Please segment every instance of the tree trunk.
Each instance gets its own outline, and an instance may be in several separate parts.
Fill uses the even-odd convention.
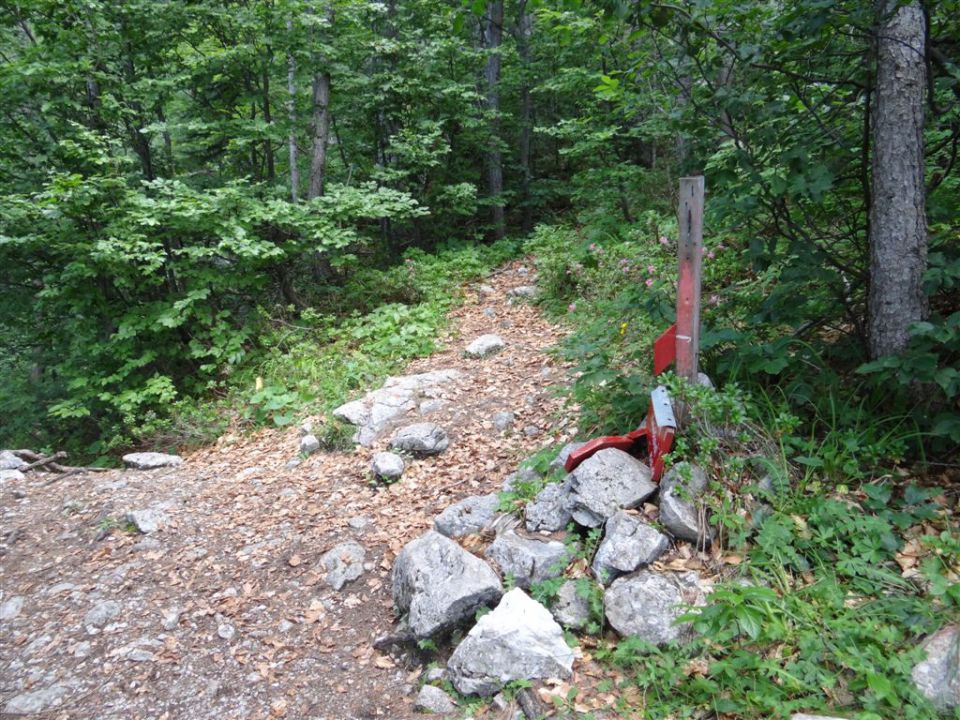
[[[483,45],[488,54],[484,75],[486,83],[486,106],[490,116],[490,135],[486,157],[488,194],[493,200],[492,211],[493,233],[495,238],[500,239],[505,235],[504,216],[504,207],[501,197],[503,189],[503,173],[500,147],[499,86],[501,71],[501,63],[500,48],[502,40],[503,17],[504,13],[503,0],[489,0],[484,20],[483,37]]]
[[[267,47],[267,54],[264,61],[261,73],[262,91],[262,108],[264,116],[264,121],[267,126],[267,136],[264,141],[264,151],[267,167],[266,171],[267,179],[271,181],[275,180],[275,165],[272,141],[270,135],[272,122],[272,118],[270,102],[270,89],[269,66],[270,51]]]
[[[531,155],[531,142],[533,118],[533,103],[530,85],[530,40],[532,33],[533,17],[526,10],[526,0],[522,0],[518,11],[517,44],[521,65],[522,76],[520,90],[521,98],[521,123],[519,147],[519,157],[522,175],[521,182],[521,190],[523,205],[521,226],[524,234],[532,230],[533,220],[533,209],[530,189],[533,173]]]
[[[309,181],[308,200],[323,195],[330,127],[330,114],[329,110],[330,92],[330,76],[328,72],[319,72],[314,76],[313,85],[313,132],[314,136]]]
[[[896,0],[880,0],[881,28],[877,45],[877,70],[874,91],[873,129],[874,145],[872,168],[873,189],[870,216],[870,288],[868,304],[869,355],[874,359],[901,352],[908,345],[910,324],[926,318],[927,304],[921,280],[927,266],[927,235],[925,204],[923,133],[925,86],[925,21],[920,2],[914,1],[899,7]]]
[[[289,124],[288,141],[291,199],[292,203],[297,203],[299,198],[300,175],[298,161],[298,150],[296,136],[297,119],[296,110],[296,61],[292,51],[288,57],[287,89],[288,95],[287,107]],[[286,24],[288,35],[292,35],[293,29],[292,19],[288,19]]]

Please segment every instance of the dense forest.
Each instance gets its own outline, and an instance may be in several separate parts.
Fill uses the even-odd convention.
[[[956,161],[960,131],[960,3],[847,0],[608,2],[604,0],[173,1],[14,0],[0,10],[0,377],[0,445],[69,448],[92,459],[135,443],[174,444],[207,438],[226,417],[283,424],[306,402],[331,407],[393,362],[427,350],[444,306],[434,289],[527,247],[565,248],[545,304],[566,313],[619,271],[615,286],[576,345],[565,350],[583,369],[574,392],[589,412],[592,396],[606,398],[591,418],[595,427],[615,426],[630,412],[648,338],[631,343],[625,324],[670,320],[670,278],[636,270],[636,258],[665,248],[675,234],[674,205],[678,177],[702,173],[707,177],[705,366],[723,382],[737,380],[829,428],[847,428],[842,442],[872,447],[897,435],[881,452],[950,460],[960,442],[960,176]]]

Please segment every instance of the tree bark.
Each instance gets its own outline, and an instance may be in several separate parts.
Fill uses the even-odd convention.
[[[916,0],[900,7],[895,0],[879,0],[880,32],[877,44],[877,69],[874,90],[873,130],[874,146],[872,169],[873,192],[870,213],[870,286],[868,305],[869,356],[874,359],[901,352],[909,342],[909,325],[927,317],[927,301],[922,286],[922,278],[927,266],[927,231],[925,210],[924,159],[923,136],[925,88],[925,22],[921,4]]]
[[[530,49],[533,21],[532,15],[526,10],[526,0],[522,0],[518,9],[517,33],[516,33],[518,53],[520,58],[522,75],[520,91],[521,98],[521,122],[519,148],[519,157],[522,175],[521,182],[521,191],[523,206],[521,226],[524,234],[533,229],[533,209],[530,189],[533,173],[531,155],[531,142],[533,119],[533,102],[530,85],[530,72],[531,68]]]
[[[321,196],[324,191],[324,186],[330,127],[330,115],[329,111],[330,93],[330,75],[326,72],[317,72],[313,80],[313,132],[314,136],[309,181],[308,200]]]
[[[488,196],[493,199],[492,212],[493,234],[496,239],[502,239],[505,233],[504,208],[501,197],[503,189],[503,179],[502,158],[500,149],[499,86],[501,71],[501,63],[500,48],[502,40],[503,18],[504,13],[503,0],[490,0],[487,5],[487,9],[483,25],[483,45],[488,54],[484,75],[486,84],[486,106],[490,116],[490,135],[486,157]]]
[[[297,119],[296,110],[296,60],[292,52],[288,56],[287,92],[288,92],[287,108],[289,125],[288,142],[290,177],[291,201],[297,204],[299,197],[300,176],[297,141],[296,136]],[[293,24],[292,19],[288,19],[286,23],[288,36],[293,34]]]
[[[268,46],[261,71],[262,95],[262,108],[264,116],[264,121],[267,126],[267,136],[264,141],[264,151],[267,169],[266,170],[267,179],[271,181],[275,180],[275,163],[271,135],[272,118],[270,100],[270,85],[269,68],[271,52]]]

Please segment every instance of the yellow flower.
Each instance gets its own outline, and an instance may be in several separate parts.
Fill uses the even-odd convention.
[[[628,322],[622,322],[619,328],[619,332],[620,336],[624,336],[628,327]]]

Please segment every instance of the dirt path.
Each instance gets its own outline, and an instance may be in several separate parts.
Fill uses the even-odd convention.
[[[414,717],[412,693],[420,670],[400,667],[370,644],[395,626],[389,576],[392,560],[404,543],[429,527],[435,514],[463,496],[495,491],[521,459],[543,446],[572,439],[550,387],[565,376],[543,352],[564,333],[527,304],[507,302],[507,289],[531,283],[518,262],[500,269],[487,281],[494,294],[468,289],[468,302],[454,311],[445,350],[411,364],[408,373],[458,367],[465,376],[443,390],[446,408],[429,416],[448,430],[452,445],[443,455],[413,462],[397,485],[379,489],[370,486],[369,457],[389,440],[350,454],[316,454],[290,470],[286,463],[297,455],[298,431],[262,432],[251,438],[228,438],[191,456],[177,469],[75,476],[47,486],[35,473],[22,483],[8,482],[0,493],[2,601],[23,597],[22,610],[0,623],[0,708],[17,695],[47,702],[44,718],[311,718],[332,720]],[[365,574],[338,592],[328,586],[318,562],[324,552],[346,539],[360,542],[367,550]],[[169,519],[159,531],[144,536],[108,526],[128,511],[158,507]],[[484,360],[464,360],[461,349],[473,338],[492,331],[508,342],[504,352]],[[513,431],[502,435],[492,424],[493,415],[504,410],[517,414]]]

